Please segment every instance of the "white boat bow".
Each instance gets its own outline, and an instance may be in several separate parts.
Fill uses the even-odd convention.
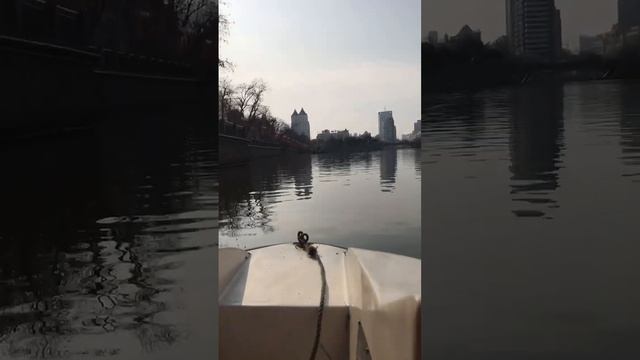
[[[224,360],[247,359],[309,359],[316,338],[323,281],[319,264],[304,251],[291,244],[281,244],[246,251],[234,248],[221,248],[219,254],[219,270],[220,358]],[[345,249],[328,245],[314,244],[325,269],[327,290],[323,307],[318,349],[315,359],[359,359],[420,359],[421,287],[420,283],[421,263],[419,259],[389,253],[353,248]]]

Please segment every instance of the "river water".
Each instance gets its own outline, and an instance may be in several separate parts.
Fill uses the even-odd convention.
[[[296,233],[300,230],[310,234],[310,241],[346,247],[356,247],[390,252],[420,258],[420,195],[421,167],[419,150],[386,148],[380,151],[345,154],[288,155],[271,158],[256,159],[247,165],[225,168],[220,175],[220,247],[251,248],[271,244],[296,241]]]
[[[89,131],[42,140],[24,141],[0,148],[0,162],[3,166],[0,193],[4,210],[0,225],[0,358],[13,359],[51,358],[58,359],[185,359],[216,358],[216,330],[217,182],[216,170],[217,146],[215,125],[190,125],[189,112],[153,114],[145,112],[122,114],[86,114],[97,121],[97,126]]]
[[[432,96],[424,103],[423,146],[423,220],[425,329],[427,341],[423,351],[437,359],[625,359],[640,357],[637,341],[640,335],[640,272],[638,267],[640,209],[640,83],[609,81],[578,83],[550,83],[484,91],[479,93]]]

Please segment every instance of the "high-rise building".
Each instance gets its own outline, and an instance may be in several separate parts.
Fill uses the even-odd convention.
[[[392,143],[397,141],[396,133],[396,129],[393,118],[392,111],[383,111],[378,113],[379,137],[380,141]]]
[[[412,132],[408,134],[402,135],[402,140],[412,141],[420,138],[421,134],[421,120],[417,120],[413,125],[413,130]]]
[[[555,9],[554,16],[553,30],[552,37],[552,53],[553,51],[552,59],[555,60],[559,59],[562,53],[563,46],[562,43],[562,23],[560,11],[559,9]]]
[[[291,116],[291,127],[294,132],[298,134],[303,135],[310,139],[310,127],[308,119],[308,116],[302,107],[299,114],[296,109]]]
[[[507,33],[509,40],[511,50],[514,54],[535,60],[549,62],[555,61],[560,55],[562,47],[561,24],[560,11],[556,9],[554,0],[506,0],[506,7]]]
[[[429,31],[427,37],[427,42],[435,45],[436,44],[438,43],[438,32],[436,31]]]
[[[632,27],[636,26],[640,26],[640,0],[618,0],[618,29],[623,35],[627,33]]]
[[[602,38],[600,36],[596,36],[580,35],[579,40],[579,52],[584,54],[585,53],[598,54],[602,55],[604,52],[604,46]]]

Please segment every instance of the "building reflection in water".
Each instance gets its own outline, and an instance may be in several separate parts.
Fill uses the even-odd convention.
[[[378,249],[393,249],[398,252],[416,254],[419,226],[415,226],[419,212],[419,198],[415,194],[419,193],[420,178],[414,176],[417,150],[390,148],[384,151],[353,153],[293,154],[257,159],[245,165],[226,168],[220,174],[220,247],[251,248],[295,240],[295,233],[301,229],[310,234],[313,241],[346,246],[356,246]],[[390,209],[395,209],[380,220],[381,214]],[[392,245],[387,240],[391,237],[395,238]]]
[[[317,155],[318,162],[319,178],[319,182],[330,182],[335,181],[335,176],[348,176],[351,174],[352,154],[344,153],[324,153]]]
[[[365,152],[363,153],[359,153],[360,157],[360,159],[362,162],[364,171],[367,172],[371,171],[372,165],[372,153],[370,152]]]
[[[558,173],[561,152],[563,148],[563,84],[545,84],[540,87],[533,85],[515,89],[512,96],[511,133],[510,137],[511,179],[511,188],[512,200],[518,204],[513,213],[519,217],[544,217],[551,218],[548,210],[559,206],[553,198],[553,192],[559,187],[559,177]]]
[[[394,147],[385,147],[380,152],[380,176],[381,192],[391,192],[395,189],[397,166],[397,149]]]
[[[622,160],[624,164],[633,168],[631,172],[624,174],[625,176],[630,178],[635,182],[640,182],[640,169],[637,168],[640,166],[640,103],[638,100],[637,95],[640,90],[640,85],[636,83],[629,83],[625,84],[620,84],[619,98],[620,104],[620,126],[621,138],[620,142],[622,153]]]
[[[422,158],[420,149],[417,149],[415,153],[414,160],[414,164],[415,174],[417,178],[421,178],[422,168]]]
[[[298,200],[307,200],[311,199],[312,192],[312,179],[313,181],[311,154],[300,154],[300,155],[292,157],[288,163],[287,163],[290,167],[294,182],[295,190],[295,194],[298,198]]]
[[[210,323],[194,324],[184,309],[205,310],[206,304],[215,301],[215,288],[184,276],[206,270],[200,256],[211,258],[217,239],[217,199],[215,130],[185,129],[185,124],[158,116],[149,116],[148,120],[120,115],[106,120],[94,133],[32,143],[23,143],[1,150],[0,155],[6,172],[0,188],[6,215],[0,218],[0,320],[0,358],[93,358],[106,355],[115,358],[156,358],[155,351],[177,349],[186,354],[207,354],[209,346],[193,340],[188,333],[208,329]],[[197,136],[208,137],[206,145]]]
[[[431,145],[437,145],[433,142],[446,141],[447,148],[453,148],[461,151],[454,156],[463,156],[470,153],[470,149],[476,148],[485,130],[485,119],[486,97],[468,93],[454,94],[430,96],[423,115],[423,137]]]

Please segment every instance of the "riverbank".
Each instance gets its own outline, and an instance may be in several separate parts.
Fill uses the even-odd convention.
[[[290,147],[284,144],[251,140],[241,136],[230,135],[228,134],[220,134],[220,166],[233,166],[245,164],[249,162],[253,159],[278,156],[288,154],[333,154],[331,153],[343,154],[360,153],[378,151],[388,148],[421,148],[421,143],[420,138],[410,141],[403,141],[392,144],[384,143],[372,137],[360,138],[351,137],[346,139],[316,140],[312,140],[309,146],[303,149]]]
[[[220,145],[219,160],[220,166],[236,166],[245,164],[249,162],[253,159],[273,157],[288,153],[298,153],[278,144],[254,141],[241,137],[224,134],[219,134]]]
[[[484,89],[508,86],[517,86],[552,81],[566,82],[564,83],[609,80],[635,80],[640,79],[640,73],[634,69],[625,67],[623,71],[620,67],[616,70],[605,68],[595,68],[568,70],[537,69],[529,71],[527,68],[513,67],[511,71],[492,66],[471,66],[454,66],[431,73],[427,73],[423,78],[422,85],[423,94],[431,94],[466,91],[476,92]]]
[[[316,139],[311,141],[311,153],[344,153],[376,151],[382,149],[386,144],[370,136],[364,136],[356,137],[350,136],[343,138],[332,138],[325,140],[320,140]]]
[[[604,56],[593,54],[573,54],[566,52],[548,61],[538,61],[513,55],[499,42],[484,44],[478,41],[469,42],[452,42],[435,46],[428,43],[422,43],[422,93],[427,94],[466,91],[477,91],[487,88],[534,83],[551,79],[567,82],[619,79],[640,79],[640,49],[637,44],[631,44],[615,53]]]
[[[85,125],[91,122],[89,114],[127,108],[164,108],[177,104],[200,107],[209,106],[213,114],[213,106],[208,100],[214,96],[213,81],[200,77],[186,65],[166,60],[106,51],[83,50],[4,36],[0,36],[0,76],[3,80],[0,86],[0,111],[3,115],[0,121],[0,131],[4,132],[33,129],[57,129],[69,126]],[[55,116],[51,114],[77,114],[77,116]],[[71,118],[82,121],[72,123],[65,120]]]

